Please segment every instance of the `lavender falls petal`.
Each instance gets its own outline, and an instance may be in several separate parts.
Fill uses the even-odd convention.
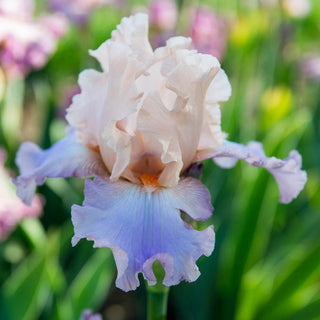
[[[195,179],[191,178],[182,178],[177,186],[173,188],[161,188],[154,190],[122,180],[111,182],[108,178],[102,179],[97,177],[94,181],[87,179],[85,189],[85,200],[82,207],[76,205],[72,207],[72,216],[75,232],[72,242],[74,246],[82,237],[94,241],[94,247],[110,247],[114,255],[118,270],[116,285],[125,291],[134,289],[139,285],[138,273],[142,272],[145,278],[151,285],[157,282],[152,270],[153,263],[157,260],[163,265],[166,273],[163,284],[167,286],[176,285],[182,280],[193,281],[197,279],[200,274],[195,262],[202,255],[210,255],[214,247],[214,234],[212,226],[202,231],[197,231],[183,221],[181,217],[182,198],[189,199],[182,209],[191,216],[204,219],[209,217],[212,209],[210,201],[210,196],[206,188],[196,181],[191,192],[190,186]],[[207,202],[201,204],[197,196],[202,199]],[[197,217],[199,209],[202,213]]]
[[[302,162],[300,154],[296,150],[291,151],[289,157],[283,160],[272,157],[266,157],[261,143],[252,141],[246,146],[232,142],[226,141],[215,153],[214,152],[211,156],[218,165],[225,168],[230,168],[239,160],[244,160],[251,165],[257,167],[263,167],[269,171],[274,177],[278,184],[280,192],[280,197],[279,201],[282,203],[288,203],[298,196],[298,195],[304,187],[307,180],[307,175],[305,171],[301,169]]]
[[[72,176],[83,177],[92,176],[98,174],[103,175],[108,174],[99,154],[79,143],[77,135],[74,130],[69,130],[65,138],[59,141],[50,148],[46,150],[42,150],[35,144],[30,142],[26,142],[22,144],[17,154],[16,162],[21,174],[13,181],[17,187],[17,194],[26,204],[30,204],[34,195],[35,191],[37,185],[42,185],[47,177],[68,177]]]

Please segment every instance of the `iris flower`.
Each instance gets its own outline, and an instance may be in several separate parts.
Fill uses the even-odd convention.
[[[0,0],[0,64],[10,78],[19,78],[24,76],[32,69],[38,69],[45,65],[50,56],[55,52],[59,38],[61,38],[68,28],[67,21],[62,16],[57,14],[44,15],[34,18],[34,0]]]
[[[138,274],[141,273],[151,286],[157,282],[151,266],[157,259],[165,269],[164,286],[177,285],[181,280],[194,281],[200,274],[195,261],[202,255],[210,255],[214,247],[214,232],[212,226],[200,231],[195,229],[182,218],[182,214],[194,220],[207,220],[213,212],[210,195],[206,187],[196,179],[185,175],[192,164],[213,157],[220,166],[230,166],[239,158],[254,166],[266,168],[277,180],[280,190],[280,202],[289,202],[299,194],[306,180],[306,173],[300,170],[301,158],[297,151],[292,151],[286,160],[266,157],[260,144],[255,141],[246,146],[227,141],[220,125],[220,108],[218,103],[227,100],[231,93],[230,84],[217,59],[190,49],[192,39],[181,37],[170,38],[164,46],[153,51],[148,40],[148,15],[140,13],[122,20],[110,39],[90,54],[100,62],[103,71],[85,70],[78,76],[81,93],[75,96],[66,116],[69,125],[66,136],[46,151],[29,142],[22,143],[17,155],[17,161],[21,174],[15,181],[18,195],[27,203],[31,202],[37,185],[42,185],[47,177],[96,177],[86,180],[83,205],[72,205],[72,220],[74,227],[73,246],[82,238],[94,241],[94,247],[108,247],[112,250],[118,270],[116,286],[126,291],[135,289],[139,285]]]

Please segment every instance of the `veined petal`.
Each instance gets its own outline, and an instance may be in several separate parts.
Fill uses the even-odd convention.
[[[72,216],[75,232],[72,242],[74,246],[82,237],[94,241],[94,247],[110,247],[113,252],[118,269],[117,286],[126,291],[135,289],[139,285],[138,273],[142,272],[149,284],[155,284],[156,280],[152,270],[153,261],[158,260],[163,266],[166,273],[163,283],[168,286],[178,284],[181,280],[192,281],[196,280],[200,273],[195,263],[202,254],[210,255],[214,246],[214,234],[212,226],[202,231],[194,230],[181,219],[180,208],[192,217],[200,220],[207,219],[211,214],[212,209],[209,194],[206,188],[193,178],[182,178],[177,186],[173,188],[160,188],[156,190],[122,180],[111,182],[108,178],[102,179],[98,177],[93,181],[87,179],[85,187],[85,200],[82,206],[72,206]]]
[[[266,168],[274,177],[278,184],[280,191],[280,197],[279,201],[282,203],[288,203],[298,196],[298,195],[303,188],[307,180],[307,176],[305,171],[301,170],[301,155],[295,150],[291,151],[289,157],[283,160],[278,159],[274,157],[266,157],[263,149],[261,143],[255,142],[251,142],[246,146],[232,142],[226,141],[218,150],[211,155],[211,156],[218,165],[225,168],[231,168],[239,159],[244,160],[253,166]]]
[[[47,150],[43,150],[33,143],[27,142],[22,144],[17,154],[16,161],[20,171],[20,176],[15,179],[14,183],[17,187],[17,194],[26,204],[30,204],[34,195],[35,191],[37,185],[42,185],[47,177],[67,177],[71,176],[82,177],[98,175],[107,175],[107,171],[102,161],[99,153],[92,150],[79,143],[76,132],[71,129],[63,139],[59,141]]]

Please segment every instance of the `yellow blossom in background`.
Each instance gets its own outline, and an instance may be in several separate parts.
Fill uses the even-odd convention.
[[[263,125],[266,129],[282,119],[287,115],[288,115],[292,108],[292,101],[293,99],[291,90],[285,86],[278,86],[271,88],[267,89],[263,94],[261,98],[261,104],[263,112]]]
[[[269,23],[267,14],[263,11],[255,11],[248,14],[236,17],[231,29],[230,37],[231,43],[237,46],[245,46],[249,44],[258,36],[262,34],[266,33],[269,27]]]

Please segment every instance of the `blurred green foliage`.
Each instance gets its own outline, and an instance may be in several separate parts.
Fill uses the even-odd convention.
[[[243,143],[256,139],[263,143],[267,154],[285,158],[291,149],[298,149],[303,158],[303,167],[308,173],[308,183],[298,198],[288,205],[278,204],[278,193],[276,183],[266,172],[241,163],[229,171],[216,167],[210,159],[204,162],[203,182],[210,190],[215,211],[209,223],[215,224],[216,247],[211,257],[199,259],[200,277],[195,283],[183,283],[171,289],[169,299],[169,319],[199,320],[210,319],[303,320],[320,319],[320,139],[320,82],[310,79],[300,71],[299,64],[307,53],[320,53],[320,1],[313,0],[311,14],[301,18],[290,17],[279,3],[269,7],[262,1],[207,0],[197,1],[179,1],[181,25],[188,25],[187,8],[191,5],[206,5],[228,21],[227,49],[222,64],[228,75],[233,89],[232,98],[222,106],[222,126],[231,140]],[[100,310],[109,320],[111,307],[121,306],[123,319],[140,319],[145,316],[144,287],[127,295],[114,288],[115,266],[109,249],[93,249],[91,243],[82,240],[74,249],[70,244],[73,233],[70,217],[70,206],[75,203],[80,204],[83,198],[83,182],[72,178],[63,180],[49,180],[39,191],[45,199],[44,214],[41,220],[25,220],[8,239],[0,244],[0,319],[15,320],[52,319],[78,319],[82,309]],[[16,150],[22,140],[32,140],[47,148],[62,136],[65,123],[62,116],[65,90],[76,85],[79,72],[85,68],[100,68],[88,54],[88,49],[94,49],[109,36],[122,16],[145,1],[134,1],[122,8],[107,7],[93,13],[86,28],[73,25],[61,41],[55,54],[43,69],[33,72],[23,81],[8,84],[1,105],[0,145],[8,151],[8,167],[15,170],[14,160]],[[10,109],[10,117],[6,115],[13,104],[15,117]]]

